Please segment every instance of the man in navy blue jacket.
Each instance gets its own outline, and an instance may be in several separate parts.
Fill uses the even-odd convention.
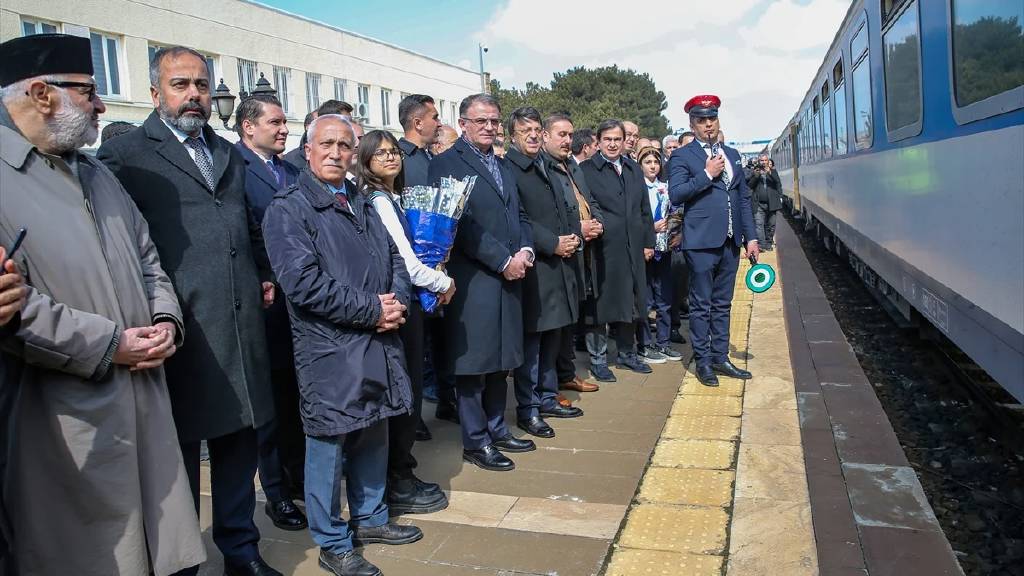
[[[741,247],[745,240],[748,257],[756,259],[759,250],[751,209],[751,194],[744,177],[741,159],[737,151],[717,143],[720,131],[718,116],[720,98],[712,95],[699,95],[689,100],[683,109],[690,115],[690,126],[697,136],[694,141],[674,152],[669,162],[669,192],[673,205],[684,207],[682,245],[689,270],[690,332],[698,377],[704,385],[718,386],[717,374],[744,379],[751,378],[750,373],[733,365],[729,359],[729,330],[731,303]]]
[[[525,452],[537,449],[532,441],[518,439],[511,435],[504,421],[508,371],[518,368],[524,361],[524,338],[522,308],[522,281],[534,260],[530,222],[521,206],[515,175],[494,151],[494,144],[501,121],[501,111],[497,99],[485,94],[475,94],[464,99],[460,106],[460,125],[464,134],[452,148],[431,160],[428,179],[435,184],[443,177],[462,178],[476,175],[476,183],[459,224],[447,270],[458,286],[470,288],[457,290],[444,315],[447,359],[455,375],[465,460],[487,470],[511,471],[515,464],[501,452]]]
[[[271,368],[271,381],[276,417],[258,430],[259,473],[263,490],[267,497],[265,511],[276,527],[286,530],[301,530],[307,527],[306,516],[293,504],[292,495],[303,493],[304,441],[298,407],[298,390],[295,378],[291,334],[284,298],[276,298],[264,315]],[[248,202],[257,221],[261,226],[265,211],[275,194],[297,182],[299,171],[295,166],[278,158],[285,148],[288,132],[287,119],[278,99],[271,95],[255,95],[242,101],[237,109],[235,129],[241,139],[236,145],[245,162],[245,190]]]

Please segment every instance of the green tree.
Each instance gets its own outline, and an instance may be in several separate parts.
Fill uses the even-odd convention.
[[[648,74],[640,74],[630,69],[620,69],[616,66],[591,69],[581,67],[573,68],[563,73],[555,73],[549,87],[544,87],[530,81],[524,88],[503,88],[498,80],[492,80],[491,88],[506,113],[520,106],[529,105],[535,107],[543,114],[560,112],[569,114],[577,127],[594,127],[603,120],[614,118],[636,122],[645,137],[660,138],[670,132],[668,122],[662,113],[668,106],[663,92],[659,91]]]

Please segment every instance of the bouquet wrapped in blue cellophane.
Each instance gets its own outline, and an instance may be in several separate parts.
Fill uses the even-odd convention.
[[[470,176],[459,180],[452,178],[442,178],[438,186],[417,186],[406,188],[402,195],[402,205],[413,236],[413,250],[422,264],[438,270],[443,270],[456,236],[458,221],[464,212],[467,200],[475,184],[477,176]],[[417,287],[416,291],[422,308],[429,313],[434,312],[438,306],[439,298],[438,294]]]

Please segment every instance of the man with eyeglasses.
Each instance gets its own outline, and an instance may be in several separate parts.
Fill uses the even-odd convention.
[[[186,311],[184,332],[193,338],[166,366],[179,439],[195,503],[199,507],[201,441],[206,440],[210,462],[214,541],[224,556],[227,576],[277,576],[281,573],[267,565],[259,552],[260,533],[253,520],[256,498],[253,478],[257,469],[257,430],[268,424],[274,415],[263,311],[274,302],[275,287],[259,229],[245,191],[245,164],[241,153],[208,125],[212,104],[206,58],[188,47],[177,46],[158,49],[150,64],[150,90],[154,109],[141,128],[102,145],[97,155],[122,183],[149,224],[153,240]]]
[[[457,290],[444,315],[447,340],[447,357],[455,375],[465,460],[486,470],[509,471],[516,465],[501,452],[525,452],[537,449],[532,441],[518,439],[511,435],[504,421],[508,371],[518,368],[523,362],[522,280],[534,259],[530,224],[520,204],[516,180],[504,160],[496,157],[493,148],[501,118],[500,106],[495,98],[486,94],[476,94],[463,99],[459,112],[463,135],[452,148],[431,161],[428,178],[434,184],[444,177],[462,178],[476,175],[476,183],[459,226],[447,270],[458,286],[467,288]]]
[[[638,125],[630,121],[623,121],[624,133],[624,137],[622,145],[622,155],[634,159],[640,147],[638,146],[641,136]]]
[[[0,290],[0,444],[1,515],[11,521],[14,567],[0,549],[0,573],[25,574],[170,574],[202,563],[205,553],[180,452],[163,365],[185,340],[203,336],[184,333],[182,308],[153,243],[148,225],[117,180],[101,163],[78,149],[95,141],[105,104],[96,94],[89,38],[53,34],[19,37],[0,45],[0,245],[14,251],[19,228],[27,231],[14,255],[0,249],[0,289],[21,275],[28,289],[21,314],[8,317],[6,290]]]

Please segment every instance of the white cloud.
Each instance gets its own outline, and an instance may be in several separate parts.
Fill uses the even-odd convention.
[[[841,0],[816,0],[805,5],[798,5],[792,0],[781,0],[770,5],[758,21],[751,27],[740,28],[739,34],[752,47],[789,51],[794,51],[817,47],[827,47],[831,42],[849,7],[849,2]]]
[[[510,0],[507,6],[498,9],[480,38],[492,44],[486,69],[505,86],[523,86],[528,80],[547,86],[552,74],[579,65],[593,67],[613,65],[649,73],[668,101],[668,108],[663,112],[675,129],[688,127],[688,119],[681,106],[694,94],[713,93],[723,98],[722,125],[730,140],[749,140],[775,137],[788,121],[806,91],[848,7],[844,0],[818,0],[802,7],[793,0],[775,0],[755,20],[752,8],[767,0],[729,0],[721,11],[696,9],[697,1],[679,0],[649,9],[604,8],[605,4],[572,0],[544,5],[536,0]],[[572,22],[561,35],[550,34],[543,22]]]
[[[524,45],[542,53],[578,56],[608,53],[643,45],[664,34],[692,31],[704,24],[725,25],[740,20],[754,6],[763,0],[729,0],[726,10],[707,10],[704,3],[696,0],[676,0],[655,5],[639,5],[618,2],[583,0],[510,0],[507,4],[498,10],[479,36],[482,41],[504,41]]]

